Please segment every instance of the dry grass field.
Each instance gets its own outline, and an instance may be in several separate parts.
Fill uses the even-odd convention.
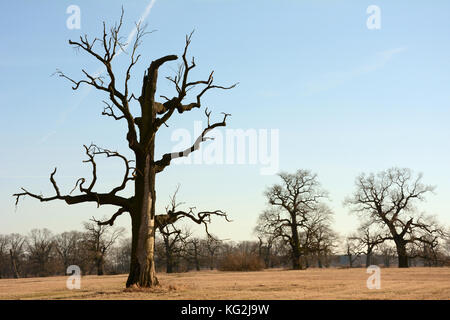
[[[311,269],[304,271],[282,270],[269,270],[257,272],[226,272],[210,271],[192,272],[177,274],[160,274],[159,279],[162,284],[160,288],[148,290],[130,290],[123,288],[127,275],[101,276],[90,276],[82,277],[81,290],[67,290],[66,285],[66,277],[33,278],[21,279],[0,279],[0,299],[187,299],[289,299],[410,299],[450,299],[450,268],[421,268],[399,269],[395,268],[381,269],[381,289],[368,290],[366,286],[366,280],[370,275],[366,273],[366,269]]]

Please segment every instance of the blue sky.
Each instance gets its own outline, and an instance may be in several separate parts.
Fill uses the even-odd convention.
[[[198,65],[192,76],[203,79],[214,68],[216,81],[222,84],[240,83],[234,90],[209,92],[203,101],[217,116],[222,110],[232,114],[227,126],[233,129],[278,129],[280,136],[280,169],[291,172],[301,168],[316,171],[324,188],[330,192],[330,205],[335,213],[335,229],[343,234],[353,231],[358,220],[342,206],[343,199],[353,191],[354,179],[360,172],[375,172],[394,166],[407,167],[424,174],[424,182],[438,187],[422,207],[428,214],[437,214],[442,222],[450,224],[450,152],[448,146],[450,135],[450,40],[450,2],[434,1],[432,6],[423,1],[392,1],[208,0],[156,0],[146,20],[149,30],[158,30],[146,38],[140,50],[142,58],[136,68],[131,83],[138,93],[143,72],[151,61],[163,55],[182,53],[185,34],[195,29],[190,51]],[[81,221],[113,213],[113,208],[96,209],[95,205],[67,206],[63,203],[40,203],[27,198],[15,209],[12,194],[24,186],[36,192],[52,193],[48,175],[57,166],[57,180],[62,190],[69,191],[79,176],[89,177],[90,168],[80,162],[85,159],[82,146],[91,142],[129,155],[124,139],[124,125],[101,116],[103,95],[85,88],[73,92],[69,82],[50,75],[58,68],[74,78],[81,78],[81,67],[94,73],[100,66],[86,55],[71,48],[66,41],[85,33],[92,36],[100,36],[102,20],[111,23],[118,19],[122,3],[118,1],[30,1],[18,0],[4,5],[0,13],[0,36],[2,40],[0,55],[1,82],[0,91],[2,114],[0,121],[1,165],[0,170],[0,233],[22,232],[45,227],[57,232],[81,228]],[[276,176],[262,176],[255,165],[181,165],[171,167],[159,175],[157,188],[158,210],[162,212],[177,184],[181,184],[180,200],[200,209],[224,209],[234,221],[228,225],[216,219],[210,229],[220,237],[238,240],[249,239],[258,215],[266,206],[263,191],[278,180]],[[204,120],[203,111],[198,110],[182,117],[176,117],[159,137],[158,153],[170,152],[174,142],[170,141],[171,132],[177,128],[193,130],[194,120]],[[121,162],[101,161],[99,191],[119,182],[122,173]],[[124,4],[125,18],[124,35],[128,34],[151,1],[132,1]],[[66,28],[66,8],[73,3],[81,8],[81,31]],[[366,26],[368,5],[378,5],[381,10],[381,30],[369,30]],[[113,65],[117,73],[123,72],[130,57],[123,53]],[[174,94],[172,87],[162,77],[158,88],[161,94]],[[161,76],[172,75],[177,66],[175,62],[160,69]],[[129,227],[129,217],[122,216],[117,224]]]

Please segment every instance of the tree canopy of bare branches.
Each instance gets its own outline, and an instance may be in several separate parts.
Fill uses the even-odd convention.
[[[323,199],[327,197],[327,193],[323,191],[319,183],[316,175],[307,170],[298,170],[295,174],[283,173],[279,174],[283,184],[277,184],[269,188],[265,193],[270,207],[261,214],[258,221],[257,228],[259,234],[270,234],[277,238],[281,238],[289,244],[292,250],[292,263],[293,269],[302,269],[300,257],[306,254],[305,247],[302,248],[300,231],[303,229],[313,231],[308,226],[308,223],[317,218],[317,221],[309,226],[317,227],[321,221],[325,221],[330,212],[322,202]]]
[[[121,227],[117,228],[107,225],[99,225],[95,220],[92,222],[86,222],[83,224],[86,232],[86,237],[85,242],[86,248],[91,255],[95,263],[97,270],[97,275],[103,275],[105,272],[104,268],[105,260],[106,255],[115,243],[124,235],[125,229]]]
[[[178,59],[178,55],[170,54],[156,59],[150,62],[143,75],[140,93],[131,89],[130,82],[134,70],[142,59],[138,51],[140,45],[147,34],[146,27],[138,23],[135,27],[135,37],[133,43],[127,43],[121,34],[124,14],[123,9],[119,22],[109,28],[103,22],[103,31],[100,37],[91,38],[85,35],[76,40],[69,40],[69,44],[96,61],[105,69],[105,75],[91,73],[82,68],[83,79],[77,80],[58,69],[55,74],[71,83],[74,91],[83,86],[89,86],[105,94],[104,108],[102,114],[114,120],[123,122],[127,128],[125,138],[135,158],[130,161],[121,153],[92,144],[84,147],[87,159],[84,161],[92,166],[92,176],[90,180],[83,177],[77,180],[71,193],[64,194],[56,182],[56,167],[51,174],[50,179],[55,195],[46,196],[32,192],[24,188],[18,193],[14,194],[17,204],[22,197],[28,196],[44,202],[56,200],[61,200],[70,205],[89,202],[102,206],[107,205],[116,207],[115,213],[107,220],[98,222],[99,225],[113,225],[115,220],[124,213],[129,213],[132,221],[132,247],[130,271],[126,287],[134,286],[147,287],[158,285],[154,263],[155,230],[166,219],[174,219],[179,215],[187,217],[198,223],[205,223],[212,212],[218,215],[224,215],[218,211],[200,212],[196,214],[191,210],[187,212],[181,211],[167,213],[165,217],[157,218],[155,210],[156,194],[155,187],[156,175],[166,169],[173,159],[187,156],[198,149],[203,142],[209,140],[208,133],[215,128],[224,127],[229,114],[224,113],[220,121],[212,122],[211,111],[205,110],[207,124],[192,146],[184,150],[165,153],[159,159],[155,154],[155,141],[158,133],[175,115],[202,108],[202,98],[213,89],[227,90],[233,88],[237,85],[224,86],[214,83],[214,70],[202,80],[192,80],[189,73],[197,66],[194,58],[188,59],[188,51],[193,33],[186,36],[180,64],[177,75],[165,77],[175,88],[174,97],[156,96],[160,66]],[[97,173],[96,156],[120,158],[123,162],[124,167],[122,183],[107,192],[96,191]],[[117,71],[113,69],[113,61],[122,51],[129,55],[129,64],[119,77]],[[120,194],[131,181],[134,185],[134,194],[128,198]],[[133,103],[138,104],[139,114],[133,114]],[[192,101],[186,101],[189,93],[196,97]]]
[[[443,235],[443,231],[433,219],[422,214],[418,214],[414,204],[420,201],[424,201],[427,194],[433,192],[434,186],[422,184],[422,174],[415,175],[410,169],[402,168],[392,168],[375,174],[361,174],[356,180],[356,189],[353,195],[347,198],[344,203],[348,206],[361,217],[372,224],[377,224],[381,227],[386,228],[391,235],[385,239],[394,240],[397,250],[399,267],[404,268],[408,267],[407,245],[419,242],[428,243],[436,242]]]

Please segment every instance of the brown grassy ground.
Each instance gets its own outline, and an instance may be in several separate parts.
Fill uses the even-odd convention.
[[[21,279],[0,279],[0,299],[203,299],[338,299],[450,299],[450,268],[419,268],[399,269],[395,268],[381,269],[381,290],[369,290],[366,286],[366,281],[369,276],[364,268],[359,269],[311,269],[304,271],[280,270],[269,270],[257,272],[227,272],[209,271],[193,272],[177,274],[160,274],[159,279],[162,284],[160,288],[149,290],[124,290],[126,275],[102,276],[87,276],[82,278],[81,290],[67,290],[66,285],[66,277],[33,278]]]

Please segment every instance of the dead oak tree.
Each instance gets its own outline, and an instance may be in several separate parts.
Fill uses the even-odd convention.
[[[126,140],[134,156],[134,165],[121,154],[93,145],[85,148],[88,163],[92,164],[92,178],[89,184],[85,178],[81,178],[74,184],[79,193],[75,195],[62,193],[55,180],[56,168],[49,176],[56,195],[45,197],[22,188],[22,192],[15,194],[17,203],[22,196],[29,196],[44,202],[56,200],[62,200],[70,205],[89,202],[95,203],[99,206],[110,205],[118,208],[109,220],[98,223],[112,225],[117,217],[126,212],[130,214],[132,227],[132,247],[130,271],[126,286],[150,287],[158,284],[154,262],[154,253],[155,231],[159,223],[173,219],[179,215],[184,215],[199,223],[205,222],[211,214],[225,215],[218,211],[196,213],[191,212],[171,212],[159,217],[155,213],[156,194],[155,189],[156,175],[170,165],[173,159],[187,156],[191,153],[199,149],[201,143],[208,139],[207,134],[215,128],[226,126],[226,121],[229,114],[224,114],[221,122],[210,123],[211,112],[205,111],[207,118],[207,125],[197,138],[192,146],[179,152],[163,154],[161,158],[155,158],[155,138],[160,130],[176,112],[181,114],[201,107],[201,100],[205,93],[212,89],[232,89],[236,84],[226,87],[214,84],[213,71],[206,80],[189,80],[189,73],[196,65],[194,58],[189,62],[186,54],[191,41],[192,32],[186,39],[181,63],[176,77],[166,77],[175,86],[176,94],[171,98],[162,95],[163,102],[157,102],[156,92],[158,80],[158,70],[164,64],[178,59],[177,55],[168,55],[152,61],[144,74],[140,96],[131,92],[129,85],[131,73],[141,56],[136,52],[143,38],[147,33],[140,24],[136,24],[136,36],[129,53],[130,63],[124,73],[124,81],[121,89],[111,63],[120,51],[125,51],[127,46],[120,34],[123,18],[123,9],[120,21],[108,30],[103,22],[103,35],[99,38],[89,39],[87,35],[80,37],[79,41],[69,41],[70,45],[86,53],[100,63],[106,70],[106,77],[88,73],[83,69],[84,79],[76,81],[59,70],[57,74],[73,83],[73,89],[76,90],[82,85],[90,86],[106,94],[109,100],[101,113],[115,120],[125,122],[127,130]],[[105,193],[94,191],[97,179],[95,157],[100,155],[122,159],[125,167],[122,184]],[[119,195],[130,181],[134,184],[134,194],[129,197]],[[201,87],[195,97],[195,101],[188,103],[184,102],[188,92],[195,88]],[[132,115],[131,103],[138,103],[140,115]]]

